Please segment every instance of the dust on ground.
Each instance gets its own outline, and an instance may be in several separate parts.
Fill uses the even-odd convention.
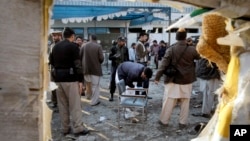
[[[51,123],[51,129],[53,141],[69,141],[73,140],[80,141],[188,141],[197,136],[197,132],[194,132],[194,128],[197,124],[201,123],[208,122],[208,118],[199,117],[195,117],[190,114],[194,113],[201,112],[201,105],[200,107],[201,100],[199,95],[192,94],[190,102],[190,107],[188,127],[180,131],[178,125],[179,118],[180,106],[177,105],[173,111],[168,127],[164,127],[158,123],[160,111],[161,111],[162,101],[164,88],[163,81],[158,85],[154,84],[153,80],[154,76],[150,82],[149,91],[149,95],[154,99],[149,99],[146,112],[147,114],[147,121],[145,121],[143,125],[139,123],[133,123],[129,120],[124,119],[125,123],[132,123],[130,124],[121,124],[122,128],[118,128],[117,115],[118,112],[117,107],[118,104],[117,99],[117,91],[113,102],[108,101],[110,96],[109,91],[109,77],[110,79],[109,69],[104,66],[103,70],[104,74],[101,80],[101,90],[100,99],[101,103],[96,106],[90,106],[89,102],[84,95],[81,97],[83,114],[83,118],[82,119],[85,125],[91,132],[87,136],[76,137],[72,134],[67,136],[63,136],[60,131],[60,118],[58,112],[53,112]],[[199,82],[194,82],[193,87],[193,91],[198,91]],[[157,70],[153,69],[155,74]]]

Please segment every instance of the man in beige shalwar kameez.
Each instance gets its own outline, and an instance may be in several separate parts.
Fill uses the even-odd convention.
[[[182,128],[186,126],[188,121],[189,107],[190,99],[192,88],[192,83],[196,80],[194,60],[200,58],[200,57],[195,48],[196,47],[191,46],[187,46],[186,37],[186,33],[185,29],[179,29],[176,34],[176,37],[177,43],[173,46],[166,50],[166,52],[163,58],[162,57],[162,62],[157,72],[155,79],[155,83],[158,84],[160,79],[163,74],[166,67],[170,64],[172,59],[172,64],[178,69],[177,73],[174,77],[170,77],[166,76],[165,81],[165,88],[163,100],[162,110],[160,115],[160,119],[159,123],[162,125],[168,125],[172,112],[178,100],[181,104],[181,107],[179,123],[179,127]]]

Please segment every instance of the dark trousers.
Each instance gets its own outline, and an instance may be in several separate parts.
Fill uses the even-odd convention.
[[[51,94],[51,100],[54,105],[57,105],[57,99],[56,90],[53,90]]]
[[[112,66],[111,69],[111,73],[110,86],[110,94],[113,95],[115,93],[116,87],[115,77],[116,75],[117,66]]]
[[[149,88],[149,80],[147,80],[149,79],[145,80],[142,82],[137,82],[137,87]],[[135,95],[139,95],[139,91],[134,92],[137,94]],[[143,92],[142,95],[145,95],[145,92]]]
[[[149,79],[145,80],[142,82],[137,82],[137,87],[139,87],[148,88],[149,86],[149,80],[147,80]]]
[[[147,80],[149,79],[145,80],[142,82],[137,82],[137,87],[139,87],[148,88],[149,86],[149,80]],[[142,64],[146,67],[147,66],[147,62],[137,62],[141,64]],[[139,93],[140,92],[136,92],[137,96]],[[141,93],[144,94],[146,93]]]
[[[156,69],[158,69],[158,55],[155,55],[154,58],[154,62],[156,66]]]
[[[144,80],[143,82],[137,82],[137,87],[149,88],[149,79],[146,79],[148,80]],[[147,62],[143,62],[140,64],[142,64],[146,67],[147,66]],[[136,91],[136,95],[140,94],[138,93],[140,92]],[[145,92],[143,92],[142,95],[145,95]]]
[[[56,90],[53,90],[51,93],[51,100],[52,102],[56,107],[57,103],[57,99]],[[54,81],[54,76],[52,70],[50,74],[51,76],[51,81]]]
[[[139,63],[145,66],[146,67],[147,66],[147,62],[136,62]]]

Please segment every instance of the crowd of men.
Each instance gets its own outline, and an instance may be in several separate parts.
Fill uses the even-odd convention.
[[[180,113],[179,124],[180,128],[185,128],[188,123],[189,107],[192,88],[192,84],[198,76],[201,80],[201,90],[203,93],[203,103],[201,113],[195,113],[194,116],[210,117],[212,113],[212,108],[214,105],[214,90],[218,87],[220,79],[220,73],[216,65],[201,57],[198,53],[191,39],[187,39],[187,34],[185,29],[180,28],[176,34],[176,38],[177,42],[171,46],[162,40],[158,45],[157,40],[153,40],[152,45],[149,47],[149,35],[146,33],[140,33],[137,42],[132,44],[129,48],[126,46],[127,38],[122,36],[113,41],[110,49],[109,58],[111,62],[111,66],[110,83],[109,87],[110,91],[110,102],[114,101],[114,94],[116,90],[116,77],[124,80],[126,85],[130,87],[135,87],[134,82],[137,82],[136,86],[145,88],[149,88],[149,80],[153,75],[153,70],[148,65],[152,56],[153,57],[156,71],[157,71],[154,80],[155,84],[158,84],[166,69],[171,63],[178,71],[174,77],[164,75],[164,94],[162,102],[162,109],[159,118],[159,124],[163,126],[167,126],[169,122],[173,109],[178,101],[180,103],[181,109]],[[67,26],[62,32],[52,32],[53,43],[49,49],[49,63],[51,67],[51,80],[57,84],[58,88],[52,92],[52,103],[54,107],[58,107],[61,120],[62,130],[65,136],[72,132],[77,135],[85,135],[90,132],[83,126],[82,121],[81,103],[80,99],[81,95],[85,95],[90,101],[90,106],[96,106],[100,104],[99,95],[100,97],[100,80],[102,75],[102,64],[104,60],[102,46],[97,41],[97,35],[89,35],[88,40],[84,39],[79,36],[75,37],[75,31]],[[70,128],[70,118],[74,126]],[[196,64],[194,60],[198,60]]]

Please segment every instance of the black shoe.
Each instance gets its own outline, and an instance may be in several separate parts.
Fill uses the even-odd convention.
[[[112,97],[108,99],[110,100],[108,101],[111,101],[112,103],[113,99]]]
[[[167,127],[169,125],[167,124],[162,123],[159,119],[158,124],[160,124],[162,126]]]
[[[62,134],[64,135],[62,136],[65,136],[71,133],[67,132],[66,132]]]
[[[192,116],[202,116],[202,113],[193,113]]]
[[[55,104],[54,105],[53,103],[52,108],[57,108],[57,103]]]
[[[91,131],[87,130],[84,130],[78,133],[74,133],[75,136],[82,136],[86,135]]]
[[[71,133],[71,129],[67,129],[69,130],[67,132],[63,132],[63,136],[65,136]]]
[[[85,96],[85,92],[84,90],[81,94],[81,96]]]
[[[102,102],[98,101],[96,104],[90,105],[92,106],[96,106],[100,104]]]
[[[184,124],[179,123],[179,129],[181,130],[187,127],[187,126],[188,125]]]
[[[113,98],[114,94],[112,93],[110,93],[110,96],[109,101],[113,101]]]
[[[207,118],[211,118],[211,115],[209,114],[203,114],[202,117]]]
[[[210,118],[212,116],[209,114],[197,113],[193,113],[192,116],[198,116],[206,118]]]
[[[53,108],[52,111],[56,113],[60,112],[59,111],[59,109],[57,108]]]

